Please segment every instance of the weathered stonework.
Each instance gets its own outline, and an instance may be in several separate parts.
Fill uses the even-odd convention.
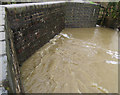
[[[86,4],[78,2],[66,2],[62,1],[60,2],[32,3],[28,4],[24,4],[10,5],[0,6],[0,12],[3,14],[0,14],[0,59],[1,59],[0,63],[1,67],[0,72],[2,79],[0,79],[0,89],[4,89],[5,92],[10,92],[19,93],[24,92],[21,81],[20,80],[20,72],[19,68],[25,60],[26,60],[37,50],[45,44],[52,38],[57,34],[58,34],[66,27],[93,27],[96,25],[99,8],[98,5],[94,5],[87,3]],[[1,71],[2,68],[3,71]]]
[[[99,10],[99,6],[97,5],[85,3],[72,2],[68,2],[66,3],[65,14],[65,26],[69,28],[85,28],[94,27],[96,26],[96,22],[98,17]]]
[[[28,58],[38,49],[51,39],[55,35],[62,31],[63,28],[64,30],[64,10],[63,12],[64,3],[57,3],[59,4],[55,4],[49,5],[49,4],[42,6],[30,6],[26,7],[26,6],[22,8],[11,8],[6,10],[7,14],[8,24],[12,32],[15,49],[19,63],[21,63],[25,61]]]
[[[8,83],[6,82],[7,76],[7,61],[6,48],[6,44],[5,37],[6,39],[5,35],[6,35],[4,30],[5,22],[4,24],[5,20],[4,21],[5,13],[4,15],[5,11],[5,8],[4,7],[0,5],[0,94],[5,93],[7,93],[7,89],[6,91],[7,86],[4,84]]]

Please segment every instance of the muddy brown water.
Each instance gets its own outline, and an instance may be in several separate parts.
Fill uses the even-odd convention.
[[[21,68],[21,77],[26,94],[27,93],[117,93],[118,91],[118,35],[117,31],[111,29],[98,27],[96,28],[72,28],[64,29],[60,34],[55,36],[52,40],[41,48],[33,55],[26,61],[24,63]]]

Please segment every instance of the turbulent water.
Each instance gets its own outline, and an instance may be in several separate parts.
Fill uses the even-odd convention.
[[[21,77],[24,87],[26,93],[117,93],[118,91],[118,35],[117,31],[110,29],[97,27],[99,28],[80,28],[64,29],[60,34],[55,36],[52,40],[41,48],[25,62],[24,63],[21,68]]]

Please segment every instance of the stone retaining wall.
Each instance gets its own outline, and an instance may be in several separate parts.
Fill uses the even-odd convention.
[[[8,5],[2,6],[6,11],[6,15],[4,10],[1,12],[4,14],[2,19],[3,19],[2,23],[0,27],[0,44],[2,48],[0,56],[0,58],[4,59],[1,63],[2,65],[5,69],[1,72],[0,73],[4,72],[8,72],[1,75],[4,75],[5,79],[3,79],[0,85],[0,89],[5,87],[4,91],[8,90],[6,91],[17,93],[24,92],[21,81],[20,80],[20,72],[19,68],[25,60],[27,60],[32,54],[46,43],[57,34],[61,32],[65,27],[95,27],[99,9],[97,5],[94,5],[86,3],[86,4],[78,2],[77,3],[73,2],[67,2],[61,1],[57,2],[35,3],[26,4]],[[5,67],[4,65],[5,62]]]
[[[70,2],[69,1],[66,5],[65,14],[66,12],[65,17],[65,26],[69,28],[85,28],[94,27],[96,26],[96,22],[98,17],[99,10],[99,6],[97,5],[85,3]]]
[[[64,10],[63,12],[64,7],[64,3],[56,3],[58,4],[54,4],[42,5],[32,6],[16,8],[11,8],[6,10],[7,13],[8,23],[9,26],[12,31],[13,38],[15,49],[17,56],[17,58],[20,64],[22,63],[28,58],[38,49],[46,43],[57,34],[63,30],[65,25],[64,24]]]

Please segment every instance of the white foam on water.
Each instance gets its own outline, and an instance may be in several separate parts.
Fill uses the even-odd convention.
[[[114,61],[110,61],[106,60],[106,63],[111,64],[118,64],[118,62]]]
[[[70,38],[67,34],[59,33],[66,38],[70,39],[68,38]]]
[[[100,87],[97,83],[93,83],[92,86],[93,87],[97,88],[99,90],[104,93],[109,93],[109,91],[101,86]]]
[[[112,56],[112,58],[114,58],[118,59],[118,52],[109,50],[108,49],[106,53]]]

